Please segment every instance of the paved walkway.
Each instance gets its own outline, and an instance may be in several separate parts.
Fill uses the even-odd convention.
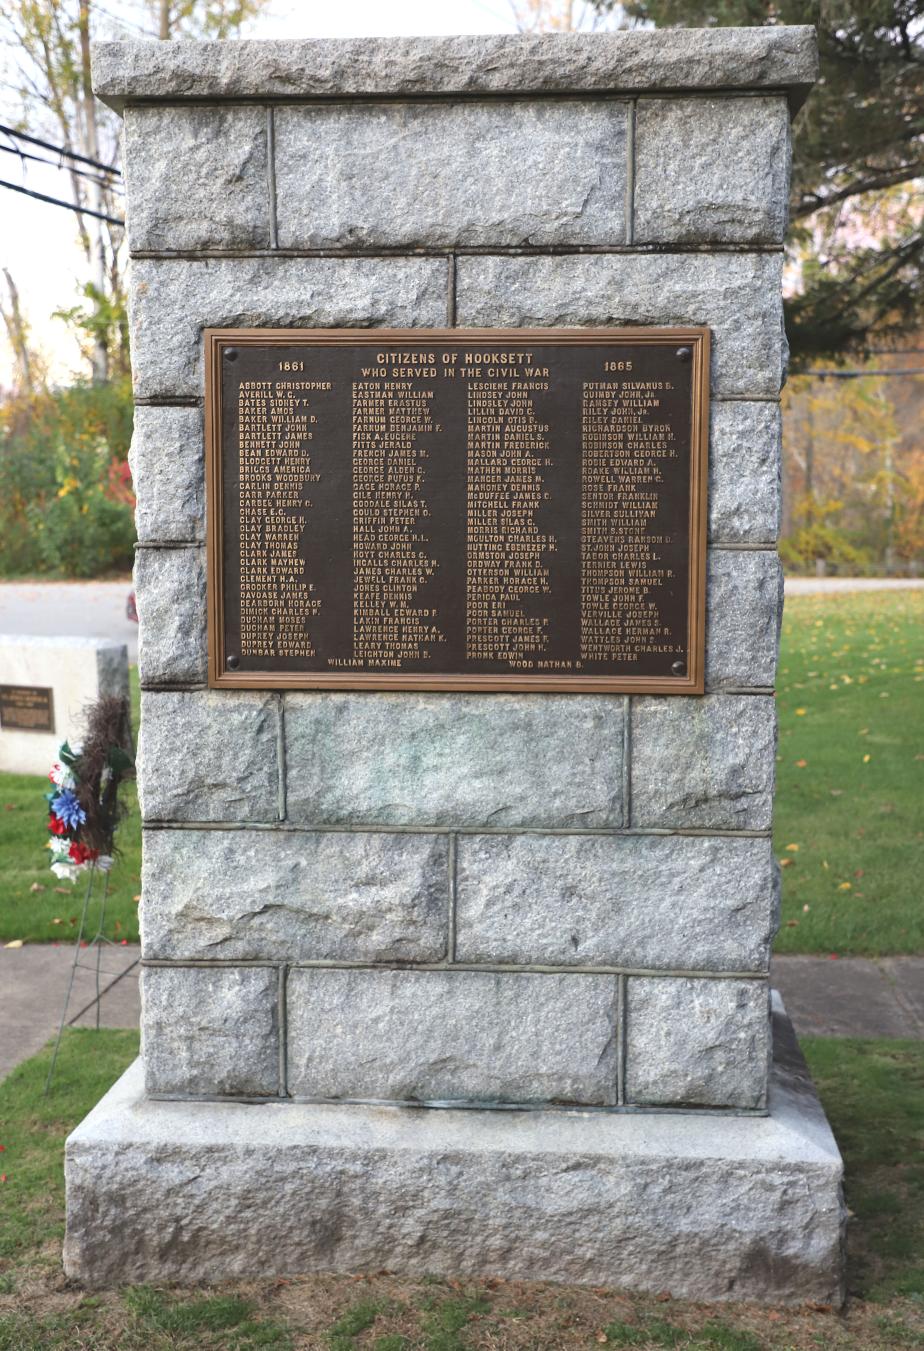
[[[21,1061],[36,1053],[57,1032],[64,1004],[74,951],[71,946],[35,944],[18,949],[0,948],[0,1079]],[[138,1027],[140,1011],[137,966],[105,994],[101,1002],[100,1024],[107,1027]],[[102,948],[101,965],[106,974],[100,978],[103,988],[140,957],[140,948],[134,946]],[[95,971],[80,967],[76,973],[68,1013],[69,1023],[95,996]],[[95,1026],[95,1010],[77,1019],[76,1026]],[[95,964],[95,950],[81,949],[80,963]]]
[[[118,582],[0,582],[0,633],[109,638],[128,644],[129,663],[136,663],[138,625],[126,617],[126,603],[133,584],[128,580]]]
[[[911,590],[924,588],[924,579],[898,578],[830,578],[786,577],[785,582],[785,594],[790,595],[815,594],[832,594],[850,592],[891,590]]]
[[[847,1036],[924,1039],[924,957],[888,958],[877,961],[798,956],[775,958],[771,976],[800,1035]],[[41,1048],[58,1029],[74,949],[35,944],[18,949],[0,948],[0,1077]],[[137,1027],[140,1016],[137,965],[104,995],[101,1005],[101,1025],[108,1027]],[[95,972],[78,968],[69,1011],[69,1022],[91,1001],[95,992]],[[103,967],[116,974],[128,968],[140,956],[138,947],[104,948]],[[77,1026],[93,1026],[96,1012],[90,1011],[77,1019]],[[93,963],[93,955],[84,949],[80,961]]]
[[[924,1039],[924,957],[894,957],[871,960],[860,958],[835,959],[812,956],[788,956],[774,958],[771,971],[772,983],[780,992],[798,1035],[842,1036]]]

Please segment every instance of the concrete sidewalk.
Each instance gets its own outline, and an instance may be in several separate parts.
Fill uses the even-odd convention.
[[[924,588],[924,578],[865,578],[833,577],[819,578],[786,576],[785,581],[785,595],[815,594],[819,595],[852,592],[911,590],[919,590]]]
[[[771,982],[778,988],[799,1035],[924,1039],[924,957],[869,959],[791,956],[774,959]],[[40,1048],[56,1033],[63,1006],[74,949],[35,944],[18,949],[0,948],[0,1078]],[[102,997],[100,1023],[107,1027],[138,1027],[140,1009],[137,965]],[[139,947],[116,947],[103,949],[104,986],[139,959]],[[69,1023],[95,996],[95,971],[78,968],[68,1015]],[[93,1009],[76,1020],[78,1026],[93,1026],[96,1020]],[[80,961],[92,966],[96,959],[92,950],[82,950]]]
[[[21,1061],[38,1052],[57,1031],[63,1011],[74,953],[74,947],[35,944],[16,949],[0,948],[0,1079]],[[137,965],[113,985],[116,976],[132,967],[141,954],[138,946],[106,946],[101,949],[101,988],[112,985],[100,1002],[100,1025],[107,1027],[138,1027],[140,1008]],[[94,999],[96,991],[95,949],[81,949],[79,961],[83,964],[76,972],[68,1012],[68,1022],[78,1026],[95,1026],[95,1009],[75,1018]]]

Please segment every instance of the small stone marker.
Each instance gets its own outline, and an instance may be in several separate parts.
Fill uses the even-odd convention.
[[[144,1055],[68,1140],[66,1272],[87,1284],[202,1280],[325,1270],[553,1280],[664,1291],[695,1298],[840,1303],[843,1293],[841,1159],[768,977],[780,895],[771,839],[778,623],[779,391],[785,368],[781,291],[791,118],[817,74],[811,28],[759,28],[579,35],[299,42],[99,44],[94,51],[95,90],[124,115],[136,419],[132,464],[138,490],[143,860]]]
[[[103,694],[128,695],[128,663],[126,646],[110,640],[81,637],[50,637],[0,634],[0,771],[45,775],[56,758],[61,742],[80,738],[83,710]]]

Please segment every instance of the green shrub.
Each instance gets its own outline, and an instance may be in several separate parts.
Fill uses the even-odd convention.
[[[132,405],[129,381],[125,379],[104,385],[79,383],[67,388],[11,397],[0,409],[0,576],[37,574],[84,577],[130,569],[135,535],[133,519],[134,500],[126,461],[132,426]]]

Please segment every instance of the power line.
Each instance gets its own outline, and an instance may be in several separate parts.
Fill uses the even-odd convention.
[[[133,29],[135,31],[148,37],[158,38],[159,34],[131,20],[119,17],[98,3],[93,4],[95,12],[103,14],[120,27]]]
[[[84,207],[44,194],[4,180],[0,179],[0,187],[14,191],[48,203],[60,206],[80,214],[91,216],[115,225],[124,226],[124,220]]]
[[[15,138],[51,151],[76,161],[87,164],[109,175],[121,176],[121,171],[115,167],[107,165],[97,160],[81,155],[66,148],[19,131],[4,124],[0,124],[0,131]]]
[[[0,152],[9,153],[15,155],[20,159],[47,165],[60,169],[65,168],[60,162],[44,157],[33,155],[14,146],[0,145]],[[107,191],[121,193],[122,189],[100,177],[74,166],[70,166],[68,171],[81,177],[103,188]]]

